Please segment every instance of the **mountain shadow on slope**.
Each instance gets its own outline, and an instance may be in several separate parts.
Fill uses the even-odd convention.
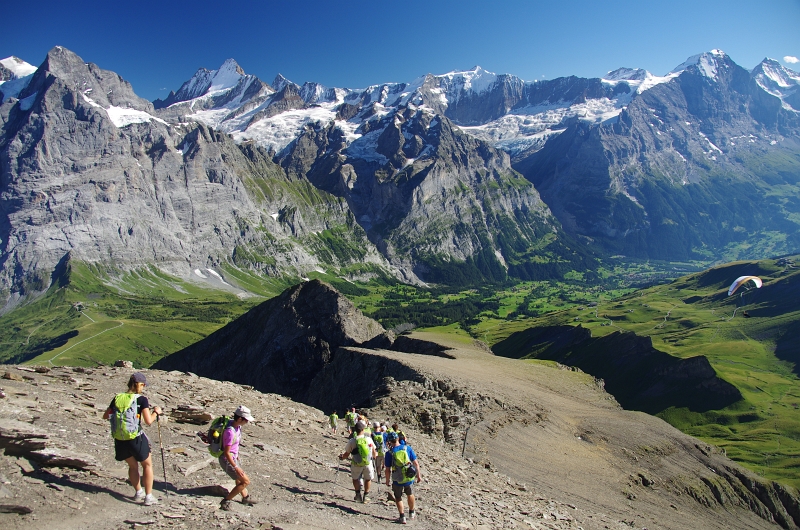
[[[631,332],[615,332],[603,337],[593,338],[589,330],[580,326],[550,326],[530,329],[513,334],[493,347],[495,354],[508,357],[545,359],[576,367],[605,381],[605,388],[624,408],[656,414],[670,407],[687,408],[696,412],[721,409],[743,398],[735,386],[718,377],[705,356],[700,356],[684,359],[674,357],[653,347],[650,337],[641,337]]]
[[[250,385],[258,390],[302,398],[310,382],[326,363],[330,362],[338,348],[342,346],[379,345],[390,345],[392,341],[379,323],[363,315],[350,301],[329,285],[315,279],[289,288],[280,295],[257,306],[239,318],[204,339],[157,362],[153,367],[158,369],[189,371],[205,377]]]

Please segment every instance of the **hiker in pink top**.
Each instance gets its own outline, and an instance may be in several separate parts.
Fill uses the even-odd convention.
[[[254,420],[248,407],[239,406],[234,413],[234,417],[225,428],[222,435],[222,444],[223,453],[219,458],[219,462],[222,468],[235,482],[235,486],[220,504],[220,508],[227,511],[232,509],[232,501],[238,494],[242,495],[242,504],[252,506],[257,502],[252,500],[246,488],[250,483],[249,478],[239,464],[238,451],[242,436],[241,427]]]

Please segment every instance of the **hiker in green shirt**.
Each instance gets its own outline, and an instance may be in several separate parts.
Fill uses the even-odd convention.
[[[330,425],[332,430],[332,434],[335,435],[337,434],[337,423],[339,418],[335,410],[329,417]]]

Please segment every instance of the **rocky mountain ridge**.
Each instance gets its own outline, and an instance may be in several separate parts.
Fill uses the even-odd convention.
[[[301,180],[290,180],[262,149],[251,145],[237,145],[227,136],[194,123],[169,125],[155,115],[153,104],[136,96],[129,84],[114,74],[87,63],[65,48],[54,48],[19,97],[6,99],[0,109],[4,135],[0,140],[0,191],[2,256],[0,260],[0,290],[6,308],[49,287],[56,265],[68,259],[125,270],[153,266],[176,276],[201,283],[212,277],[215,286],[247,294],[224,280],[227,266],[263,274],[304,276],[307,271],[329,267],[370,266],[400,276],[368,241],[343,202]],[[332,252],[328,246],[331,241],[350,252]]]
[[[475,69],[355,90],[294,83],[278,75],[271,86],[246,73],[231,59],[216,70],[201,69],[173,95],[154,105],[136,96],[128,82],[56,47],[15,97],[3,96],[0,168],[4,217],[0,224],[3,248],[2,293],[7,308],[48,286],[54,266],[67,255],[90,263],[113,262],[124,270],[151,264],[185,279],[209,269],[229,284],[235,283],[225,269],[258,275],[302,277],[306,271],[331,269],[347,279],[356,263],[367,262],[376,274],[388,274],[405,280],[467,285],[476,281],[551,277],[595,266],[585,251],[663,259],[710,259],[723,253],[784,252],[797,248],[798,135],[797,74],[768,59],[749,73],[718,50],[694,56],[662,78],[638,69],[618,69],[602,79],[563,78],[532,82]],[[191,189],[128,183],[131,178],[173,182],[187,174]],[[190,149],[199,137],[216,139],[210,152]],[[226,213],[217,221],[189,212],[206,212],[212,204]],[[123,201],[106,189],[127,190],[145,203]],[[75,126],[80,143],[64,137]],[[63,200],[52,217],[52,196]],[[219,188],[227,198],[210,198]],[[73,186],[63,189],[60,174]],[[79,199],[65,200],[80,189]]]

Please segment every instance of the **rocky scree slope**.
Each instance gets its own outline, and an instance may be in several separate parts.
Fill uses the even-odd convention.
[[[17,99],[7,97],[0,108],[0,210],[0,299],[7,310],[23,297],[47,289],[54,267],[65,258],[126,269],[154,265],[174,275],[199,281],[208,276],[207,267],[222,276],[227,265],[257,274],[300,276],[319,267],[345,268],[354,264],[370,264],[389,272],[390,268],[354,220],[345,202],[317,189],[304,180],[289,179],[260,147],[235,144],[228,136],[194,123],[170,125],[155,116],[152,104],[136,96],[129,84],[113,73],[88,64],[67,49],[55,47]],[[331,252],[331,239],[337,248],[350,249],[346,252]]]
[[[371,418],[391,417],[458,448],[473,461],[545,490],[587,510],[608,513],[621,520],[633,516],[649,527],[678,528],[766,527],[776,522],[787,528],[796,528],[800,498],[793,489],[761,479],[727,459],[720,451],[681,433],[656,417],[621,410],[599,381],[587,375],[496,357],[484,345],[451,342],[424,332],[397,339],[354,309],[348,301],[327,285],[316,281],[293,287],[190,348],[166,358],[155,365],[165,369],[196,370],[264,390],[288,391],[299,400],[328,412],[354,406],[366,409]]]
[[[2,366],[0,409],[0,525],[5,529],[42,529],[197,528],[222,527],[239,529],[395,528],[396,506],[386,500],[386,488],[374,484],[369,504],[354,503],[348,465],[337,460],[347,440],[343,435],[332,436],[324,412],[273,394],[262,394],[245,386],[198,377],[190,373],[146,370],[149,384],[146,393],[151,403],[160,405],[166,413],[160,422],[144,429],[151,441],[157,505],[149,507],[131,501],[132,489],[127,482],[127,465],[114,460],[113,441],[102,415],[114,395],[124,389],[132,369],[104,367],[92,369],[58,367],[50,370]],[[550,498],[518,482],[462,458],[458,449],[404,424],[423,465],[424,480],[416,489],[418,515],[412,525],[426,529],[493,528],[589,529],[604,528],[622,530],[630,526],[604,512],[589,512],[557,498]],[[232,412],[240,403],[249,406],[258,422],[246,426],[240,456],[251,481],[250,493],[260,502],[250,508],[237,503],[229,513],[218,509],[220,499],[233,484],[194,433],[207,428],[207,419]],[[161,454],[162,441],[167,483],[165,485]]]
[[[656,417],[621,410],[595,379],[562,367],[548,367],[495,357],[480,346],[449,343],[452,358],[350,347],[340,349],[314,380],[310,400],[336,406],[348,401],[365,409],[369,417],[392,417],[453,444],[471,461],[525,483],[545,495],[561,498],[581,510],[605,513],[634,527],[659,528],[764,528],[771,527],[798,528],[798,491],[760,478],[729,460],[720,450],[681,433]],[[427,333],[414,333],[419,340],[431,340]],[[371,385],[349,385],[354,378]]]

